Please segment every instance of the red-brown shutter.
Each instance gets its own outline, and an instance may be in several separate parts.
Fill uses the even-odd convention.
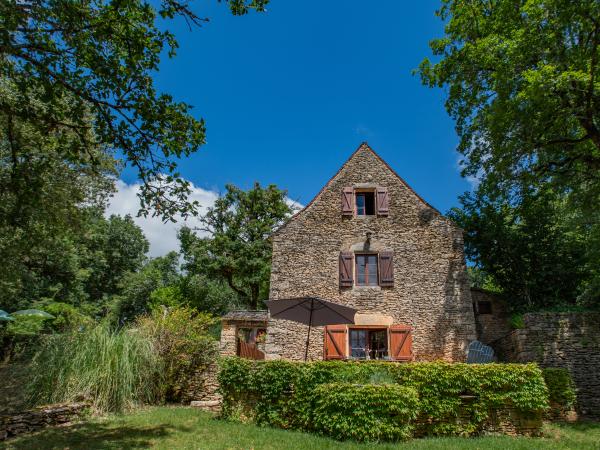
[[[390,287],[394,285],[394,276],[393,251],[383,251],[379,253],[380,282],[380,286],[385,287]]]
[[[342,211],[342,215],[347,216],[352,216],[354,213],[354,191],[352,187],[344,187],[342,192],[341,201]]]
[[[389,213],[389,196],[388,191],[386,187],[377,187],[376,192],[376,203],[377,215],[383,216],[387,216]]]
[[[354,252],[341,252],[339,260],[339,281],[340,287],[353,287],[353,272]]]
[[[393,325],[388,328],[389,333],[390,349],[390,356],[392,360],[401,361],[409,361],[413,359],[412,344],[412,329],[410,326],[402,325]]]
[[[324,340],[324,359],[328,360],[341,359],[347,359],[347,325],[330,325],[325,327]]]

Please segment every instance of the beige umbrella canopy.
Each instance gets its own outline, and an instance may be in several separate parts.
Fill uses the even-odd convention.
[[[310,335],[312,326],[321,326],[341,324],[353,324],[355,315],[357,310],[322,299],[318,297],[302,297],[295,298],[265,301],[271,317],[273,318],[290,320],[308,325],[308,330],[305,354],[305,361],[307,360]]]

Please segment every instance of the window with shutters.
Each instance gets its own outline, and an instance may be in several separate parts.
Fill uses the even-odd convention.
[[[370,216],[375,215],[375,193],[372,191],[366,191],[360,192],[356,192],[355,198],[356,206],[356,216]]]
[[[355,216],[389,216],[389,194],[386,187],[379,187],[367,189],[348,187],[343,187],[341,195],[341,210],[342,216],[350,217]]]
[[[372,329],[350,328],[349,333],[349,341],[350,357],[357,359],[369,359],[373,360],[378,359],[389,359],[387,347],[388,338],[387,329]]]
[[[378,269],[378,254],[356,254],[355,257],[356,281],[356,286],[378,286],[379,282]]]
[[[414,359],[412,347],[412,330],[410,326],[397,324],[387,327],[383,326],[367,325],[360,326],[354,325],[330,325],[325,327],[324,340],[324,356],[325,360],[338,359],[377,360],[400,361],[410,361]]]

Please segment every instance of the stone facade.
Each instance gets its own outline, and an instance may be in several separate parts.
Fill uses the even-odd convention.
[[[419,197],[367,144],[362,144],[339,171],[310,203],[272,236],[273,250],[270,299],[314,296],[351,307],[366,315],[386,315],[395,324],[411,325],[413,332],[413,351],[416,360],[442,359],[452,361],[465,361],[467,344],[476,338],[475,323],[464,257],[462,230]],[[393,252],[394,287],[362,287],[340,288],[338,266],[341,251]],[[268,326],[266,345],[266,359],[303,359],[308,327],[291,321],[271,319]],[[385,216],[341,216],[341,194],[345,187],[360,189],[386,187],[389,197],[389,213]],[[311,333],[308,359],[323,360],[324,329],[316,326]]]
[[[476,288],[471,288],[471,294],[475,316],[477,335],[477,339],[483,343],[490,346],[495,347],[497,342],[511,332],[510,319],[510,315],[504,301],[494,294],[484,290]],[[482,303],[486,303],[489,308],[489,311],[484,310]]]
[[[543,367],[563,367],[569,370],[575,383],[577,392],[577,411],[579,415],[600,418],[600,313],[533,313],[524,315],[524,328],[513,331],[500,341],[497,347],[502,358],[507,361],[516,362],[536,362]]]

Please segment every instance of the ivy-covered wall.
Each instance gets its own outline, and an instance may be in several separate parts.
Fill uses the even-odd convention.
[[[524,315],[523,320],[524,325],[521,329],[515,330],[496,344],[501,357],[505,361],[518,362],[536,362],[543,367],[561,367],[569,370],[576,386],[577,398],[576,408],[579,415],[600,418],[600,313],[586,312],[582,313],[533,313]]]
[[[482,365],[436,362],[400,364],[385,362],[355,362],[327,361],[304,363],[285,361],[253,361],[236,358],[222,359],[219,381],[223,399],[222,413],[225,418],[252,422],[289,429],[299,429],[328,435],[340,439],[369,440],[398,440],[413,436],[473,435],[484,432],[536,435],[540,432],[543,414],[548,409],[548,392],[540,369],[534,364],[486,364]]]

